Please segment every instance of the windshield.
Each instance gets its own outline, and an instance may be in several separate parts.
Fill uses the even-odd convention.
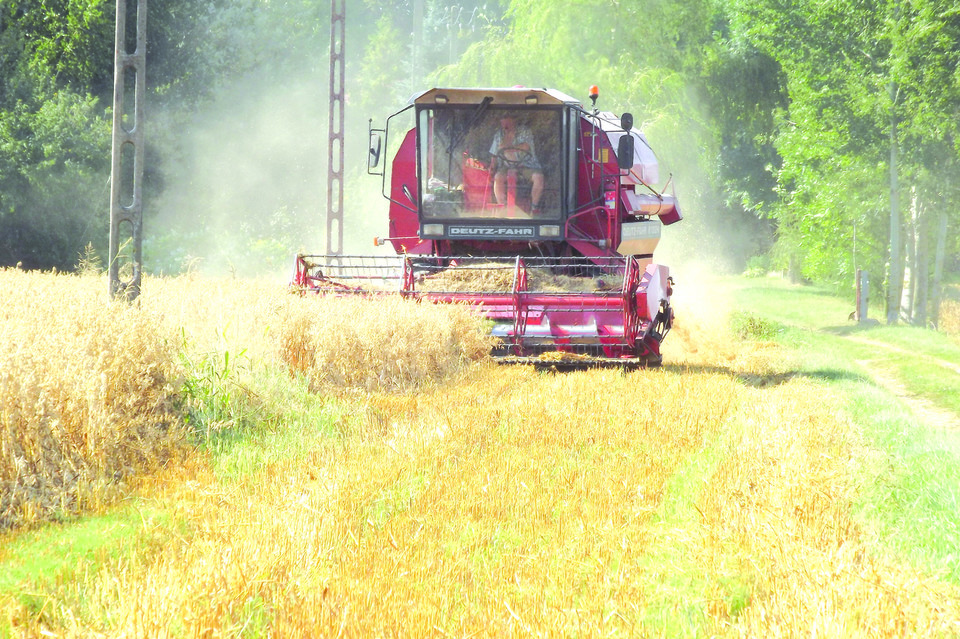
[[[419,115],[419,153],[423,215],[428,218],[513,219],[558,219],[561,212],[561,111],[556,108],[499,108],[485,104],[438,106],[423,109]]]

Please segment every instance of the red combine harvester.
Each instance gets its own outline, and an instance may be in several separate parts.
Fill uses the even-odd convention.
[[[389,236],[377,244],[390,243],[398,255],[366,256],[298,255],[295,285],[318,292],[401,295],[418,300],[470,304],[492,321],[492,332],[499,342],[492,355],[502,360],[573,364],[660,365],[660,344],[672,325],[672,281],[667,267],[652,263],[662,226],[681,220],[676,198],[652,187],[659,180],[657,160],[641,132],[633,128],[632,116],[590,111],[575,99],[553,90],[516,87],[499,89],[434,88],[415,96],[404,109],[388,117],[385,129],[371,128],[368,172],[382,177],[382,193],[389,201]],[[380,170],[381,150],[392,143],[397,149],[391,166]],[[413,116],[413,127],[403,126],[397,146],[395,119],[403,113]],[[594,86],[590,96],[595,106],[597,94]]]

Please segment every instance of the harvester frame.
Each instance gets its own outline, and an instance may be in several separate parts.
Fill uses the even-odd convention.
[[[396,256],[299,255],[294,284],[305,289],[332,294],[398,295],[418,301],[469,304],[493,322],[492,333],[498,344],[493,353],[499,361],[562,364],[659,365],[660,344],[672,325],[672,279],[667,268],[652,261],[661,226],[681,220],[676,198],[652,187],[658,176],[656,158],[642,133],[633,128],[632,116],[588,111],[575,99],[553,90],[515,87],[507,89],[432,89],[413,97],[408,105],[388,118],[384,128],[369,127],[368,173],[382,177],[381,192],[390,201],[389,236],[376,242],[393,246]],[[413,126],[405,126],[390,169],[380,168],[381,155],[391,141],[391,122],[408,112],[414,116]],[[502,139],[529,141],[526,156],[497,146],[496,121],[502,129],[518,119],[525,123]],[[539,203],[519,185],[522,176],[539,173],[543,194]]]

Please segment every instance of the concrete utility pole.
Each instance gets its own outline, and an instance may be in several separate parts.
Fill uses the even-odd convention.
[[[328,204],[326,224],[326,255],[331,256],[341,256],[343,252],[343,197],[344,143],[344,54],[345,28],[345,0],[331,0],[331,31],[329,60],[330,68],[329,95],[329,134],[328,157]]]
[[[142,273],[142,185],[144,150],[144,116],[147,0],[133,0],[133,20],[128,20],[127,0],[116,0],[115,65],[113,117],[109,255],[109,289],[111,297],[122,297],[130,301],[136,299],[140,292]],[[121,282],[121,249],[132,268],[127,279]]]

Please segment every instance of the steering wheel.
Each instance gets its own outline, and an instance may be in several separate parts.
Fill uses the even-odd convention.
[[[513,147],[501,147],[495,155],[499,162],[502,162],[504,167],[511,169],[517,168],[524,164],[527,160],[533,157],[530,151],[525,149],[520,149]],[[514,156],[513,158],[507,157],[507,153]]]

